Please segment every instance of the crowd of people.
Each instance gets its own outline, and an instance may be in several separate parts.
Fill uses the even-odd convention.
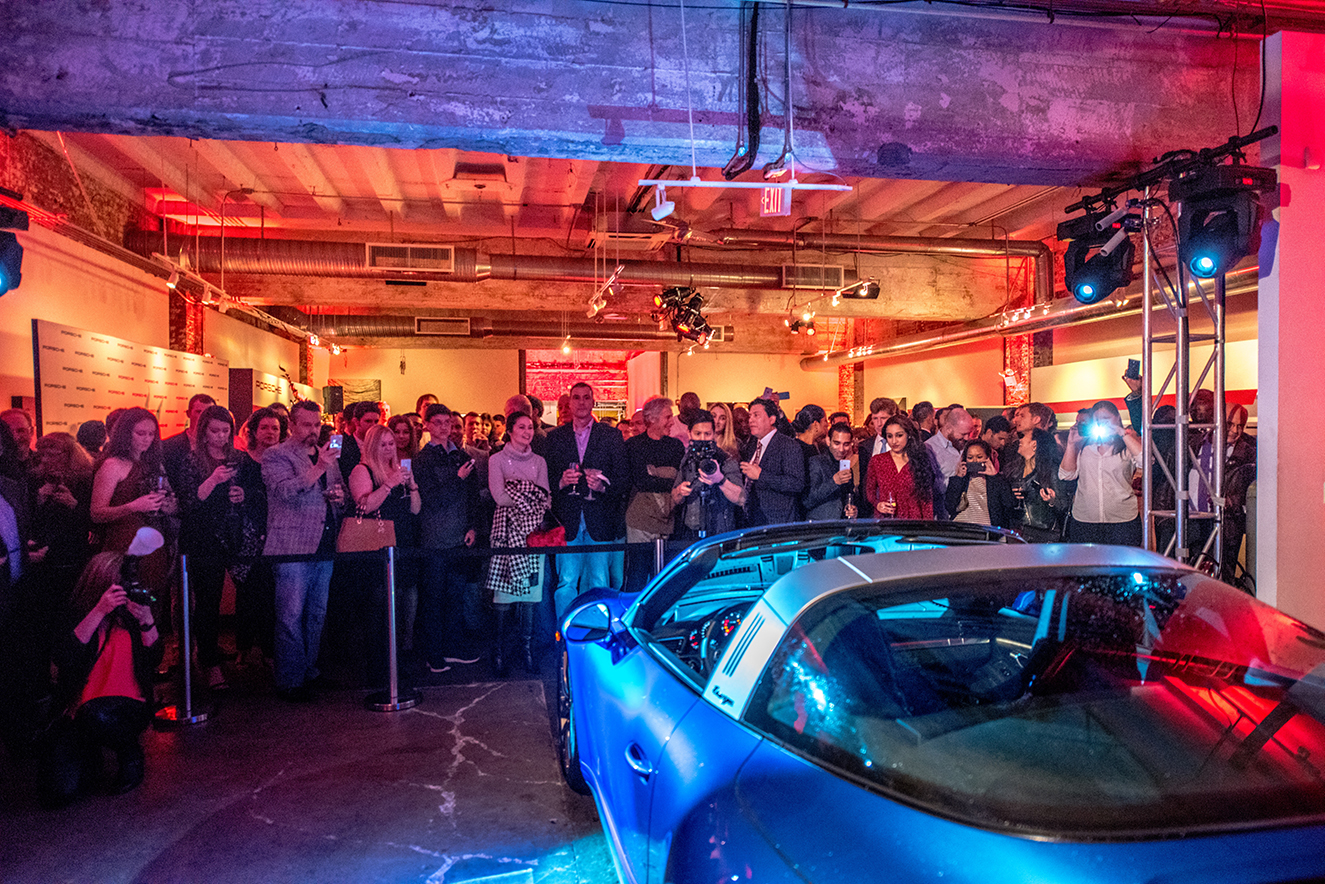
[[[685,542],[743,527],[805,520],[934,518],[1014,529],[1030,540],[1140,544],[1139,472],[1142,460],[1139,384],[1129,379],[1129,428],[1112,402],[1098,401],[1063,432],[1048,406],[1030,402],[981,419],[960,404],[919,403],[905,412],[891,398],[875,398],[863,423],[809,403],[789,417],[771,392],[746,402],[702,404],[698,394],[652,398],[625,420],[599,420],[592,386],[576,382],[557,402],[555,425],[543,422],[544,406],[535,396],[512,395],[500,415],[454,410],[427,393],[410,412],[392,415],[386,402],[354,402],[332,417],[310,401],[271,405],[239,418],[202,393],[189,400],[187,430],[163,441],[156,415],[142,408],[123,409],[69,433],[34,434],[31,417],[19,409],[0,413],[0,589],[6,742],[20,744],[36,719],[16,711],[45,709],[50,738],[45,793],[52,804],[69,800],[97,776],[98,746],[113,748],[119,760],[112,790],[131,790],[144,776],[139,737],[153,697],[151,671],[160,661],[183,553],[193,599],[191,619],[196,666],[211,691],[225,691],[236,665],[269,669],[277,696],[294,703],[314,699],[327,665],[358,665],[362,684],[379,688],[387,678],[385,573],[379,558],[336,556],[349,524],[399,551],[395,582],[399,642],[406,673],[421,678],[490,660],[499,676],[518,666],[533,672],[551,629],[539,629],[586,589],[607,585],[639,590],[651,573],[653,553],[626,556],[624,544]],[[1245,435],[1246,410],[1234,405],[1229,414],[1226,560],[1235,559],[1245,520],[1241,507],[1254,472],[1255,441]],[[223,650],[221,607],[227,576],[235,592],[234,653]],[[1206,467],[1216,448],[1208,432],[1193,437],[1193,460]],[[146,527],[165,541],[150,552],[132,548]],[[1202,391],[1193,401],[1193,416],[1209,418],[1214,399]],[[146,597],[126,597],[126,560]],[[1156,432],[1156,446],[1172,466],[1172,444]],[[536,546],[562,547],[556,556],[533,554]]]

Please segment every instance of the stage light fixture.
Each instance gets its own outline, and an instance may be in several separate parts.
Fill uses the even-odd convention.
[[[6,231],[0,231],[0,296],[17,287],[21,284],[21,269],[23,250],[14,233]]]
[[[172,292],[176,291],[180,280],[180,273],[177,271],[172,271],[166,282],[167,288]]]
[[[1132,281],[1135,245],[1127,235],[1129,219],[1120,216],[1100,229],[1101,215],[1089,212],[1084,216],[1068,220],[1058,225],[1057,238],[1061,241],[1070,241],[1064,257],[1066,283],[1074,298],[1084,305],[1096,303]]]
[[[834,297],[834,305],[841,298],[860,300],[873,300],[879,297],[881,289],[876,279],[871,278],[849,285],[837,290]]]
[[[1182,203],[1178,223],[1179,258],[1194,276],[1207,279],[1227,273],[1241,260],[1259,250],[1263,210],[1258,196],[1277,187],[1277,174],[1271,169],[1231,164],[1202,167],[1171,182],[1168,191],[1170,201]]]
[[[655,206],[651,211],[651,216],[654,221],[661,221],[674,213],[675,209],[675,203],[667,199],[665,186],[661,185],[657,185],[655,189]]]

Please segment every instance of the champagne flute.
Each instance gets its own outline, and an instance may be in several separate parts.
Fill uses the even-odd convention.
[[[580,496],[578,489],[579,478],[577,479],[567,492],[568,496]],[[568,468],[575,470],[576,472],[580,472],[581,464],[577,461],[573,461],[568,464]]]

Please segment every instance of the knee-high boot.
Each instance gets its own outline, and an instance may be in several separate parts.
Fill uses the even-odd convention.
[[[514,624],[513,619],[516,615],[511,604],[498,604],[494,606],[496,618],[496,640],[494,646],[493,664],[495,672],[498,677],[504,677],[509,674],[509,667],[508,644]]]

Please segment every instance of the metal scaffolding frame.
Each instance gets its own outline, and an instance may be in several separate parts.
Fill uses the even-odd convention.
[[[1161,552],[1184,562],[1210,566],[1216,574],[1222,566],[1225,498],[1224,490],[1226,422],[1225,369],[1225,275],[1207,281],[1210,291],[1196,277],[1190,277],[1181,261],[1177,262],[1178,283],[1175,287],[1157,260],[1152,239],[1154,225],[1162,219],[1153,213],[1152,187],[1147,186],[1143,203],[1143,275],[1142,436],[1148,455],[1143,461],[1142,526],[1144,546],[1156,546],[1158,519],[1173,519],[1173,534]],[[1214,383],[1213,422],[1193,422],[1190,415],[1191,395],[1209,379]],[[1152,503],[1156,465],[1174,492],[1175,510],[1156,510]],[[1173,430],[1173,470],[1169,468],[1154,437],[1154,430]],[[1172,353],[1172,365],[1157,391],[1154,386],[1156,351]],[[1174,398],[1174,422],[1154,423],[1154,414],[1170,392]],[[1211,344],[1211,352],[1192,384],[1193,346]],[[1196,510],[1197,492],[1203,487],[1209,507]],[[1210,466],[1200,464],[1200,454],[1209,443]],[[1172,325],[1156,330],[1155,312]],[[1202,534],[1206,535],[1200,549],[1193,550],[1190,544]],[[1193,532],[1193,523],[1208,523],[1211,529]],[[1201,330],[1192,330],[1193,313]]]

